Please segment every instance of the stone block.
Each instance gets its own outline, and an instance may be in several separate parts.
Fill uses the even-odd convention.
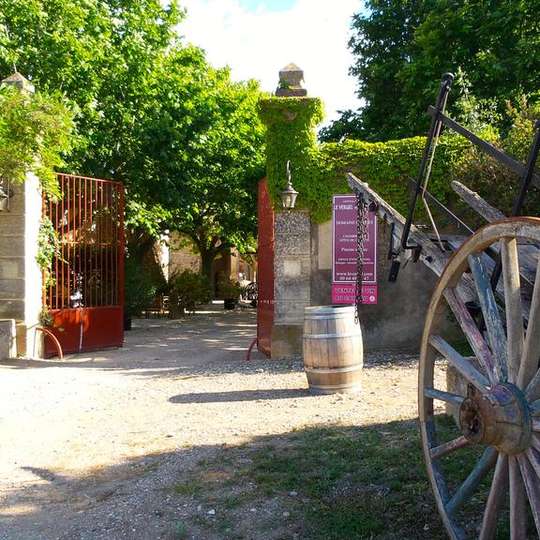
[[[275,252],[276,258],[293,255],[303,255],[310,256],[311,252],[311,243],[310,232],[311,226],[309,214],[302,212],[283,212],[276,215],[275,224]]]
[[[304,309],[310,305],[309,296],[309,291],[305,299],[301,300],[297,298],[291,299],[275,299],[274,306],[274,319],[277,324],[303,324],[304,314]]]
[[[12,279],[0,279],[0,302],[3,299],[15,300],[24,298],[25,290],[25,284],[24,279],[20,278],[16,278]]]
[[[302,347],[303,327],[302,325],[280,324],[274,324],[272,331],[272,340],[271,359],[284,359],[298,357],[302,355]]]
[[[0,280],[22,278],[24,275],[24,257],[0,257]]]
[[[293,277],[291,278],[299,277],[302,273],[302,266],[301,261],[294,259],[287,259],[283,261],[283,273],[285,277]]]
[[[25,316],[24,301],[22,300],[0,300],[0,318],[13,318],[17,320],[23,320]]]
[[[9,235],[24,235],[24,215],[21,213],[16,213],[11,211],[9,212],[0,212],[0,236]]]
[[[24,235],[6,235],[0,234],[0,257],[10,257],[14,256],[19,257],[24,256]]]
[[[14,319],[0,319],[0,360],[4,360],[14,358],[17,356],[16,338],[16,325]]]

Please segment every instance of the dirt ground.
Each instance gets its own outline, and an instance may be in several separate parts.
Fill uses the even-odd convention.
[[[283,525],[281,508],[274,508],[277,517],[272,535],[258,531],[259,514],[251,508],[245,514],[242,534],[227,528],[209,533],[198,525],[197,516],[217,518],[223,509],[202,507],[188,490],[176,488],[182,479],[205,473],[207,460],[219,460],[224,449],[263,439],[280,437],[309,426],[367,426],[416,418],[416,359],[396,354],[366,354],[362,393],[355,395],[314,396],[309,393],[300,361],[275,362],[255,352],[250,363],[245,361],[246,351],[257,330],[254,310],[225,311],[208,309],[182,321],[137,320],[122,349],[69,357],[63,361],[17,361],[0,363],[0,540],[69,539],[298,538]],[[273,506],[269,501],[266,508],[271,515]]]

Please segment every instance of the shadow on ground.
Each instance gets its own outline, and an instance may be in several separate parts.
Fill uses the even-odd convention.
[[[181,320],[155,319],[136,319],[131,331],[126,333],[126,342],[123,348],[69,356],[65,359],[0,361],[0,366],[12,369],[80,368],[92,370],[111,371],[139,377],[180,377],[184,378],[241,372],[245,374],[256,373],[262,369],[269,372],[282,373],[303,370],[301,358],[284,361],[275,361],[268,359],[256,350],[252,351],[252,361],[246,361],[247,351],[256,335],[256,312],[252,308],[229,312],[212,310],[191,315]],[[417,363],[417,356],[408,354],[372,352],[364,356],[364,369],[399,366],[412,367]]]
[[[279,389],[257,390],[250,390],[217,392],[185,393],[168,398],[171,403],[185,404],[190,403],[209,403],[232,402],[267,400],[297,398],[314,396],[305,388],[299,388],[297,389]]]
[[[315,540],[388,539],[418,539],[441,540],[446,537],[438,516],[425,472],[415,421],[399,421],[362,427],[316,426],[278,436],[255,438],[248,443],[237,446],[202,446],[169,453],[145,456],[76,477],[40,469],[32,469],[41,481],[13,489],[0,516],[0,539],[32,538],[36,540],[121,538],[206,539],[229,538],[263,540],[294,538]],[[467,471],[468,463],[460,461],[460,469]],[[449,429],[453,424],[445,419]]]

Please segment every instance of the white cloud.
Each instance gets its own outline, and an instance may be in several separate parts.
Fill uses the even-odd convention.
[[[277,86],[279,69],[292,61],[304,69],[305,83],[309,95],[323,98],[327,114],[327,120],[338,117],[336,111],[360,106],[355,94],[355,80],[347,75],[353,59],[347,48],[350,32],[351,16],[362,8],[361,0],[297,0],[292,8],[284,11],[268,11],[262,6],[252,12],[241,6],[239,0],[182,0],[182,4],[188,11],[187,20],[180,26],[180,32],[189,41],[206,50],[208,60],[216,66],[230,65],[233,79],[242,80],[252,78],[260,80],[264,89],[273,92]]]

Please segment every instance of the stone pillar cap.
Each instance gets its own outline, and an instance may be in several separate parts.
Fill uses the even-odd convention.
[[[302,69],[293,63],[290,63],[279,71],[279,84],[277,89],[275,95],[281,97],[302,97],[307,96],[307,90],[303,88],[302,83],[304,79],[304,74]]]
[[[16,72],[1,81],[1,86],[8,85],[14,86],[22,91],[25,91],[29,93],[35,93],[35,88],[33,84],[21,74],[18,72]]]

